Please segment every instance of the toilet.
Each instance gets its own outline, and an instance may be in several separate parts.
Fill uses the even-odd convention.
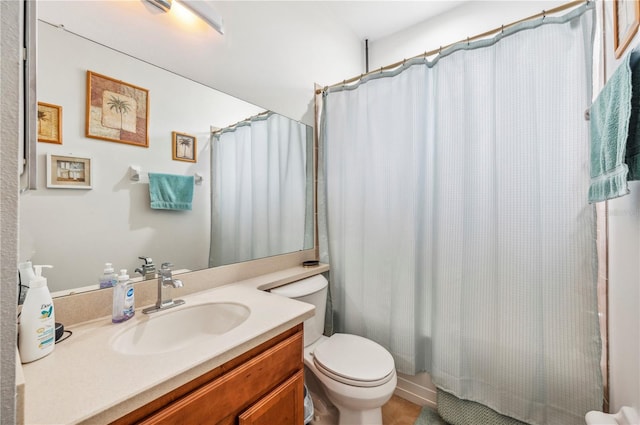
[[[329,400],[338,410],[338,425],[382,425],[381,406],[390,399],[396,387],[397,379],[393,357],[385,348],[373,341],[356,335],[338,333],[328,337],[323,335],[328,282],[321,274],[272,289],[272,293],[315,305],[315,316],[304,322],[304,362],[307,372],[311,372],[318,382]]]
[[[590,411],[585,416],[586,425],[636,425],[640,422],[640,418],[637,411],[633,407],[624,406],[615,414],[609,414],[598,411]]]

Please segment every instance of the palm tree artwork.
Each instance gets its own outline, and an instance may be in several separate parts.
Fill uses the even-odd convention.
[[[172,134],[172,159],[181,161],[192,162],[197,162],[196,156],[197,154],[197,140],[195,136],[173,131]]]
[[[148,115],[149,105],[148,90],[87,70],[87,102],[85,135],[88,137],[146,147],[149,143],[148,130]]]
[[[47,115],[49,115],[45,112],[40,110],[37,111],[38,129],[38,134],[42,134],[42,128],[43,122],[48,121]]]
[[[178,156],[182,158],[187,158],[191,159],[193,158],[192,149],[192,140],[187,138],[181,137],[179,139],[179,144],[182,148],[182,154],[178,153]]]
[[[131,106],[127,102],[127,101],[123,99],[112,94],[107,102],[110,110],[114,110],[116,112],[120,115],[120,129],[122,129],[123,117],[131,110]]]

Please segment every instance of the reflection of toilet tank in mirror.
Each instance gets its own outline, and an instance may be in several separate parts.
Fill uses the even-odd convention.
[[[43,167],[46,154],[91,156],[94,174],[92,191],[51,190],[46,188],[45,174],[41,172],[37,190],[26,193],[20,198],[20,259],[56,265],[48,277],[50,290],[54,292],[92,285],[98,286],[98,279],[107,260],[117,268],[133,269],[140,266],[138,257],[143,253],[159,260],[171,259],[177,269],[199,270],[209,267],[211,223],[211,126],[223,128],[265,110],[258,107],[162,69],[79,37],[65,30],[40,21],[38,25],[38,62],[37,83],[38,97],[63,107],[65,112],[63,145],[39,143],[37,149],[38,167]],[[85,137],[82,130],[85,126],[86,70],[134,83],[148,90],[149,98],[148,148]],[[146,172],[204,176],[203,183],[194,188],[193,210],[176,214],[151,210],[147,181],[132,182],[129,177],[130,164],[141,165]],[[171,145],[172,131],[178,130],[197,137],[197,162],[172,160]],[[305,196],[311,201],[312,187],[312,156],[307,154],[305,165]],[[299,235],[300,245],[295,250],[313,248],[313,222],[303,230],[309,235]],[[307,151],[312,152],[311,128],[305,126],[308,138],[304,140]]]

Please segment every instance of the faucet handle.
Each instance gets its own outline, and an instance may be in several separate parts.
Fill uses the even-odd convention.
[[[145,262],[144,264],[147,265],[152,265],[153,263],[153,261],[151,257],[138,256],[140,257],[137,257]]]
[[[161,268],[163,270],[168,270],[172,268],[173,266],[173,264],[169,262],[164,262],[166,263],[162,263]]]

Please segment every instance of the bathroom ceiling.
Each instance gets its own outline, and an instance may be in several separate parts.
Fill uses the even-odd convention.
[[[455,0],[416,0],[412,1],[394,0],[384,0],[382,1],[324,1],[318,2],[329,13],[344,23],[348,27],[361,39],[375,40],[395,33],[401,30],[408,28],[456,7],[467,2]]]

